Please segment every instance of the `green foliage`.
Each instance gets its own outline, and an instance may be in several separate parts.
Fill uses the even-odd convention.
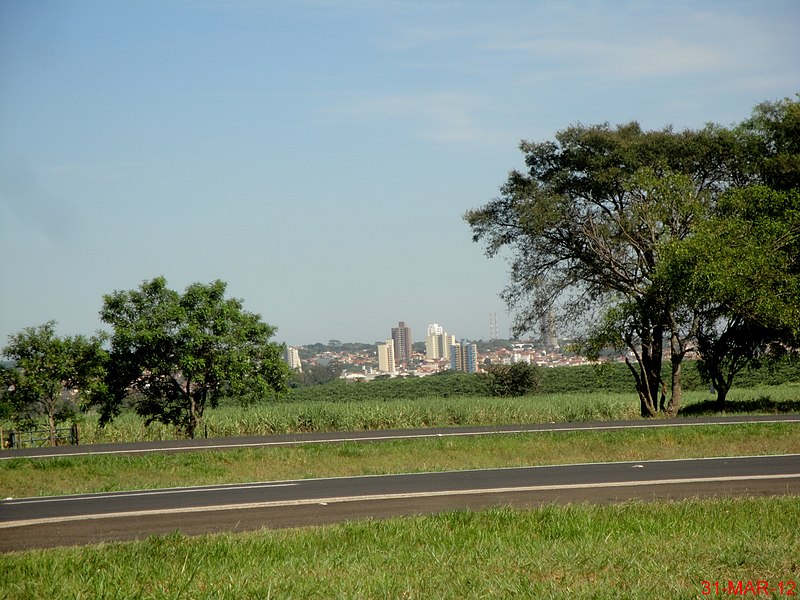
[[[542,378],[541,369],[535,365],[531,365],[523,363],[515,363],[511,365],[492,365],[484,375],[488,382],[488,387],[492,396],[524,396],[537,390]]]
[[[795,352],[763,358],[749,368],[742,371],[737,378],[737,388],[752,388],[762,386],[780,385],[789,382],[800,382],[800,358]]]
[[[105,423],[118,414],[126,397],[133,396],[135,410],[149,422],[158,421],[180,427],[191,438],[207,405],[216,406],[221,396],[235,396],[245,403],[285,389],[289,373],[288,367],[282,359],[283,347],[270,341],[276,329],[262,321],[260,316],[243,310],[241,300],[225,298],[226,283],[218,280],[207,285],[196,283],[188,286],[183,294],[168,289],[162,276],[142,284],[138,290],[116,292],[105,296],[100,318],[112,327],[108,392],[95,398]]]
[[[425,397],[436,397],[487,396],[488,392],[485,381],[477,374],[472,374],[449,371],[426,377],[376,379],[368,382],[357,382],[338,380],[322,385],[304,388],[291,389],[286,400],[298,402],[316,400],[331,402],[347,402],[378,401],[402,399],[415,399]]]
[[[787,98],[773,102],[764,102],[756,106],[751,117],[739,127],[738,134],[753,149],[752,154],[757,158],[754,162],[760,181],[774,190],[800,190],[800,102]],[[800,93],[795,97],[800,98]]]
[[[729,386],[733,376],[770,344],[797,345],[800,329],[800,205],[798,187],[800,175],[800,102],[788,100],[758,105],[751,118],[733,129],[710,125],[701,130],[643,132],[636,122],[618,127],[574,125],[557,133],[554,141],[521,144],[527,171],[510,173],[499,198],[465,214],[475,241],[484,242],[489,256],[511,249],[511,280],[502,297],[516,311],[515,332],[531,331],[552,306],[560,305],[565,316],[587,331],[586,352],[597,355],[603,347],[625,348],[633,354],[630,366],[644,415],[653,415],[663,403],[662,357],[667,342],[671,364],[672,396],[668,407],[674,412],[680,402],[682,361],[698,338],[708,367],[720,387]],[[754,340],[751,334],[760,326],[759,338]]]
[[[630,372],[623,362],[605,362],[594,365],[586,365],[570,367],[559,367],[544,369],[541,383],[538,389],[538,394],[571,393],[587,393],[608,392],[625,393],[630,391]],[[784,357],[776,361],[765,361],[757,366],[751,365],[740,372],[736,380],[736,389],[756,388],[762,386],[772,386],[790,383],[800,383],[800,361],[792,355]],[[700,391],[709,389],[709,381],[702,372],[699,361],[689,360],[684,363],[683,381],[685,391]],[[669,377],[669,366],[664,364],[662,374],[663,379]]]
[[[667,237],[684,237],[696,210],[704,210],[710,199],[707,192],[726,182],[718,180],[724,174],[712,166],[723,163],[735,147],[735,140],[730,131],[710,126],[702,130],[677,133],[668,128],[660,131],[643,131],[636,122],[617,127],[576,125],[556,133],[555,142],[522,143],[527,172],[512,171],[502,189],[502,197],[465,214],[475,241],[483,241],[491,257],[507,246],[513,251],[510,284],[503,296],[517,312],[515,332],[531,331],[558,297],[576,312],[583,309],[587,300],[603,302],[610,294],[639,295],[654,264],[655,245]]]
[[[603,330],[594,336],[617,347],[624,346],[635,353],[637,368],[632,367],[643,415],[652,415],[659,409],[660,377],[664,336],[675,320],[669,311],[674,304],[672,285],[653,285],[662,246],[689,236],[694,222],[708,213],[719,189],[732,182],[734,167],[719,169],[737,143],[731,131],[711,126],[699,131],[643,131],[636,122],[619,127],[575,125],[557,133],[555,142],[523,143],[527,173],[512,172],[502,190],[502,197],[464,215],[476,241],[484,241],[489,257],[505,248],[511,248],[511,282],[502,296],[516,312],[515,333],[533,330],[548,311],[560,304],[562,315],[590,331],[597,322],[595,311],[600,311]],[[613,306],[614,314],[601,314]]]
[[[537,394],[521,397],[464,396],[454,397],[422,397],[391,399],[377,398],[346,402],[318,400],[269,402],[246,407],[227,405],[208,411],[203,422],[203,431],[210,437],[261,435],[321,431],[347,431],[490,425],[505,425],[519,423],[622,419],[634,418],[629,394],[599,392],[594,394],[576,393],[545,395]],[[155,422],[146,427],[134,413],[123,413],[111,424],[99,428],[88,414],[81,426],[81,437],[87,443],[175,439],[177,433],[174,428]],[[319,386],[311,389],[321,390],[327,386]]]
[[[313,387],[292,389],[285,397],[284,401],[297,403],[310,402],[356,403],[401,400],[415,401],[425,398],[462,398],[492,396],[489,381],[485,374],[472,374],[448,371],[433,376],[414,378],[395,378],[365,382],[348,382],[340,380]],[[536,369],[539,385],[533,390],[535,394],[586,394],[612,392],[621,394],[630,393],[630,371],[623,362],[609,361],[592,365],[568,366]],[[777,362],[742,371],[738,380],[738,387],[755,387],[763,385],[777,385],[788,382],[800,382],[800,362],[787,357]],[[690,360],[684,363],[683,381],[685,390],[709,390],[708,382],[701,375],[696,361]],[[669,364],[663,364],[661,376],[665,379],[669,377]]]
[[[537,392],[541,394],[568,393],[582,393],[586,394],[612,392],[619,393],[630,393],[630,371],[624,363],[614,361],[595,364],[567,367],[558,367],[543,369],[543,377]],[[687,361],[684,366],[684,388],[691,391],[696,390],[708,390],[708,385],[702,381],[697,369],[696,361]],[[662,378],[669,378],[669,366],[665,363],[662,367]],[[800,382],[800,371],[797,375]],[[754,379],[754,385],[759,385]]]
[[[301,372],[295,372],[292,376],[291,387],[295,388],[299,387],[320,385],[334,381],[339,377],[342,371],[341,364],[336,361],[332,361],[326,364],[308,364],[304,366]]]
[[[307,359],[325,352],[342,352],[359,353],[363,352],[376,354],[376,348],[374,344],[361,343],[357,342],[343,342],[336,340],[329,340],[328,344],[324,344],[320,342],[303,346],[298,349],[301,358]]]
[[[97,338],[88,339],[82,336],[58,337],[55,333],[55,322],[51,321],[40,326],[27,328],[9,337],[9,343],[1,353],[13,362],[13,366],[0,365],[0,385],[3,389],[3,404],[17,425],[24,427],[33,427],[43,417],[47,420],[51,438],[51,443],[55,443],[55,425],[74,416],[77,401],[100,389],[105,370],[107,354],[101,347],[101,340]]]
[[[486,341],[481,339],[474,342],[476,345],[479,353],[483,354],[500,349],[513,350],[513,340],[495,339]]]
[[[763,186],[751,186],[733,190],[721,197],[713,216],[698,225],[692,237],[673,249],[672,264],[678,265],[679,279],[685,289],[684,296],[702,309],[696,335],[704,375],[717,388],[719,409],[724,407],[725,398],[734,378],[749,364],[783,352],[785,348],[797,348],[800,340],[800,196],[799,190],[779,191]]]
[[[720,204],[717,216],[698,231],[690,246],[696,262],[693,274],[694,292],[726,308],[728,312],[772,330],[777,334],[782,330],[791,336],[800,335],[800,190],[782,192],[759,186],[736,191],[728,194]]]

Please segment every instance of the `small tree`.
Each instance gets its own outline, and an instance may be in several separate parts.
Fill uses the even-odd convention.
[[[59,338],[55,333],[55,321],[50,321],[41,326],[28,328],[9,337],[9,344],[3,350],[3,355],[13,363],[14,367],[0,366],[0,380],[5,391],[4,395],[12,411],[12,418],[16,423],[30,426],[43,416],[47,419],[51,446],[56,444],[56,425],[74,415],[77,399],[85,398],[97,390],[103,378],[107,353],[101,348],[101,339],[79,336]]]
[[[511,365],[493,365],[487,370],[488,387],[492,396],[511,397],[523,396],[536,390],[541,382],[542,376],[540,369],[536,366],[523,363],[515,363]]]
[[[771,341],[775,332],[752,321],[746,321],[737,317],[730,318],[718,317],[709,324],[702,327],[699,332],[697,341],[700,358],[697,364],[700,376],[707,383],[711,383],[716,393],[716,410],[725,411],[727,395],[731,388],[736,375],[746,367],[759,364],[761,357],[766,357],[770,350],[781,349]]]
[[[100,318],[113,327],[107,393],[97,396],[94,402],[101,408],[101,423],[106,423],[119,413],[125,397],[133,396],[135,410],[149,422],[158,421],[179,427],[188,437],[192,437],[207,406],[215,407],[223,395],[235,396],[244,401],[263,398],[268,394],[285,391],[290,370],[282,358],[284,346],[270,341],[277,329],[261,321],[261,316],[243,310],[241,300],[225,298],[226,283],[218,280],[207,285],[198,283],[188,286],[183,294],[168,289],[164,277],[158,277],[142,284],[138,290],[116,292],[105,296]]]

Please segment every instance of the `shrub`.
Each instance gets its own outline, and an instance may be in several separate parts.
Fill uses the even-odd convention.
[[[515,363],[511,365],[494,365],[489,368],[486,376],[491,396],[523,396],[536,390],[541,382],[542,374],[539,367],[523,363]]]

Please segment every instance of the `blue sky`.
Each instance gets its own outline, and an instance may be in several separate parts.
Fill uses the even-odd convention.
[[[647,129],[699,127],[711,121],[727,125],[743,120],[758,102],[792,96],[800,90],[800,4],[795,0],[607,1],[113,0],[0,0],[0,346],[19,329],[56,319],[61,334],[91,333],[102,327],[98,317],[103,294],[134,287],[159,274],[176,290],[196,281],[226,280],[229,293],[278,328],[277,339],[295,345],[335,339],[370,342],[386,339],[399,320],[405,320],[419,342],[428,323],[437,322],[459,337],[489,338],[489,315],[495,312],[501,336],[512,321],[498,295],[507,281],[507,264],[486,258],[461,216],[497,196],[509,170],[521,167],[520,140],[543,141],[570,124],[639,122]]]

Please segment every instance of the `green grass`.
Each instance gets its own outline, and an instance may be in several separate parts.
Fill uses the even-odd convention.
[[[0,598],[526,598],[698,598],[704,581],[800,581],[800,498],[775,498],[698,500],[675,503],[630,503],[608,506],[549,506],[532,511],[498,508],[476,513],[460,511],[426,517],[347,523],[327,527],[185,538],[181,533],[136,542],[0,554]],[[797,424],[760,424],[630,431],[497,435],[474,438],[449,438],[187,453],[0,461],[0,478],[4,497],[249,481],[487,467],[688,457],[800,453]],[[275,403],[245,410],[228,406],[206,414],[210,436],[335,429],[354,429],[637,418],[638,402],[632,394],[596,393],[539,395],[520,399],[476,398],[434,398],[352,403],[311,402]],[[733,391],[732,411],[771,412],[796,406],[800,390],[795,386]],[[174,438],[175,431],[161,426],[145,428],[131,415],[106,430],[93,429],[91,417],[82,425],[84,442]],[[686,392],[685,404],[701,405],[709,393]]]
[[[714,426],[676,427],[653,430],[625,430],[494,435],[474,437],[440,437],[424,439],[361,443],[315,444],[289,447],[124,456],[109,455],[44,459],[15,459],[0,461],[0,476],[3,497],[16,497],[229,483],[325,477],[591,462],[687,458],[696,457],[800,453],[800,425],[787,423]]]
[[[609,393],[595,395],[567,394],[513,398],[470,397],[369,400],[354,402],[309,401],[299,402],[267,402],[247,407],[228,405],[207,411],[197,434],[218,437],[321,431],[346,431],[470,425],[488,425],[513,423],[635,418],[638,407],[627,395]],[[157,424],[145,427],[142,420],[134,414],[127,413],[105,428],[98,428],[95,419],[87,418],[81,426],[81,439],[85,443],[172,439],[179,435],[173,428]]]
[[[352,402],[328,401],[266,402],[248,407],[227,404],[216,409],[208,410],[198,430],[198,436],[220,437],[318,431],[345,431],[428,427],[628,419],[639,419],[639,401],[634,393],[597,392],[592,394],[581,393],[539,394],[518,398],[476,397],[397,399],[393,398]],[[174,428],[155,423],[145,428],[143,420],[134,414],[126,413],[104,428],[98,427],[96,415],[86,415],[80,427],[82,443],[93,443],[174,439],[181,436]],[[786,385],[735,390],[730,395],[730,412],[768,413],[800,410],[800,385]],[[694,391],[683,394],[687,414],[692,412],[692,406],[700,408],[694,412],[706,412],[709,392]]]
[[[389,598],[701,598],[703,581],[767,580],[774,588],[780,581],[800,583],[800,535],[800,498],[778,498],[697,500],[677,503],[629,503],[605,506],[549,506],[533,510],[497,508],[479,512],[451,512],[432,516],[346,523],[317,528],[214,535],[190,538],[177,534],[135,542],[12,553],[0,556],[0,598],[176,598]]]

